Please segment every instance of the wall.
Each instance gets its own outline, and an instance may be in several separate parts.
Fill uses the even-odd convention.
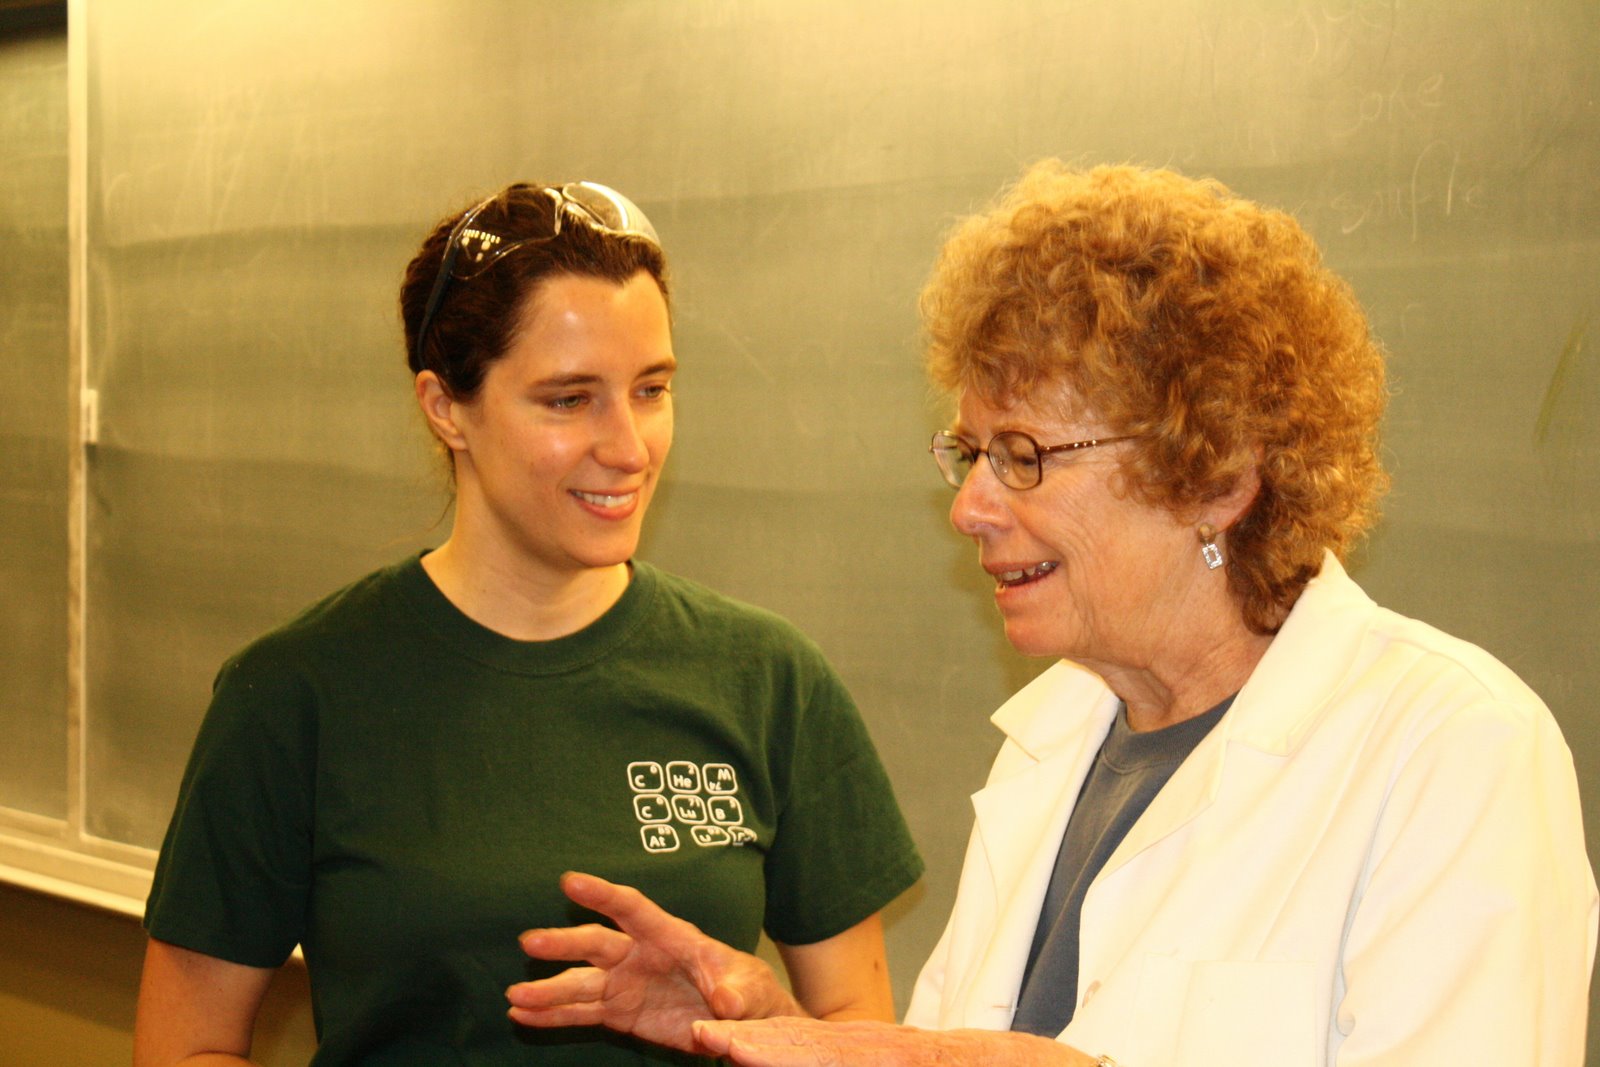
[[[135,921],[118,915],[0,884],[0,1064],[11,1067],[127,1067],[132,1054],[132,1027],[145,937]],[[293,965],[281,971],[267,995],[253,1056],[262,1067],[303,1067],[315,1050],[305,969]]]

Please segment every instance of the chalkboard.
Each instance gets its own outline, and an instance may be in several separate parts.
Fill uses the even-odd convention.
[[[0,346],[0,396],[4,396],[0,433],[0,581],[0,659],[5,665],[0,693],[0,809],[16,813],[14,820],[54,838],[68,818],[68,503],[71,444],[68,427],[69,371],[69,323],[66,50],[63,30],[18,19],[0,24],[0,112],[5,128],[4,166],[0,166]]]
[[[50,862],[13,847],[6,862],[82,883],[115,876],[133,898],[161,833],[214,670],[226,653],[340,583],[443,535],[444,484],[409,399],[394,301],[401,267],[436,217],[513,179],[607,181],[641,202],[664,237],[676,276],[678,440],[642,555],[791,617],[825,646],[861,702],[931,866],[925,888],[892,916],[890,946],[902,997],[949,909],[976,788],[998,743],[986,715],[1041,666],[1006,650],[972,551],[945,524],[949,498],[924,450],[946,415],[920,378],[915,297],[944,231],[1039,157],[1171,165],[1297,213],[1360,294],[1389,350],[1396,391],[1385,437],[1396,490],[1354,573],[1380,601],[1486,646],[1526,677],[1553,707],[1577,756],[1589,825],[1600,826],[1600,417],[1600,109],[1600,7],[1590,0],[1426,0],[1404,5],[1363,0],[828,0],[789,6],[749,0],[473,2],[142,0],[89,4],[82,32],[82,219],[83,383],[98,399],[97,443],[70,448],[82,478],[81,703],[67,698],[62,640],[18,656],[23,620],[64,621],[61,412],[13,433],[5,518],[6,576],[40,574],[24,603],[7,605],[8,731],[34,747],[0,756],[0,826]],[[24,184],[6,167],[5,241],[64,242],[59,176]],[[32,334],[26,373],[7,367],[7,386],[69,393],[61,331],[47,323]],[[50,91],[7,46],[3,77],[7,122]],[[11,322],[60,297],[34,282],[0,294]],[[96,861],[62,876],[63,853]]]

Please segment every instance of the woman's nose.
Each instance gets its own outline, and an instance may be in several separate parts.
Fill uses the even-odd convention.
[[[989,463],[981,459],[973,464],[958,491],[950,511],[950,520],[957,531],[969,537],[976,537],[985,530],[1000,525],[1004,518],[1002,494],[1008,491],[1000,482]]]
[[[596,459],[609,468],[632,472],[644,469],[649,463],[649,448],[641,424],[642,416],[629,405],[620,405],[606,420],[595,449]]]

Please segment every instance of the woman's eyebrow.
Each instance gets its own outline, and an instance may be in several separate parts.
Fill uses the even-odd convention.
[[[602,382],[603,378],[599,375],[586,373],[573,373],[575,374],[557,375],[537,380],[532,387],[538,389],[549,388],[566,388],[576,386],[590,385]]]
[[[556,374],[533,382],[533,388],[562,388],[591,385],[603,383],[605,376],[592,373]],[[675,371],[677,367],[677,361],[670,357],[652,364],[641,370],[635,379],[638,379]]]
[[[676,359],[672,357],[668,357],[642,369],[636,378],[642,378],[664,373],[675,372],[678,366]]]

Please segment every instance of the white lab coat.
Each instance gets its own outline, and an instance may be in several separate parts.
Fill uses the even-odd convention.
[[[1585,851],[1573,760],[1547,708],[1508,669],[1478,648],[1374,605],[1330,554],[1228,712],[1166,784],[1091,885],[1082,908],[1077,1014],[1058,1040],[1129,1067],[1582,1065],[1588,978],[1596,947],[1597,896]],[[923,1027],[1006,1029],[1066,820],[1119,703],[1099,677],[1062,661],[1014,696],[993,717],[1007,737],[984,789],[973,796],[976,817],[950,923],[918,981],[906,1023]]]

